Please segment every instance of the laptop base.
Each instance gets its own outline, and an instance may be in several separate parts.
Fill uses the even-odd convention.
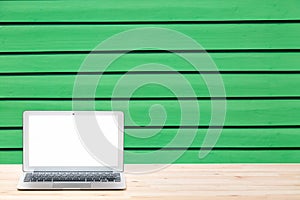
[[[20,178],[17,188],[19,190],[121,190],[126,189],[126,187],[125,178],[123,173],[119,173],[121,174],[121,181],[119,182],[24,182],[25,174],[27,173],[23,173],[23,174]]]

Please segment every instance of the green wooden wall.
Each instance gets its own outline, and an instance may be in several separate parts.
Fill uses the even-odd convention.
[[[130,111],[132,119],[125,115],[125,132],[135,132],[141,135],[158,131],[156,135],[146,138],[125,134],[125,152],[147,153],[166,146],[176,135],[179,128],[188,136],[194,131],[198,132],[191,145],[186,146],[179,141],[167,149],[162,150],[161,155],[149,160],[147,156],[143,157],[125,156],[125,163],[166,163],[165,152],[183,152],[177,163],[300,163],[300,11],[300,1],[296,0],[177,0],[157,1],[119,0],[117,1],[0,1],[0,163],[22,163],[22,112],[26,110],[72,110],[72,102],[73,84],[81,64],[87,55],[99,42],[116,33],[138,27],[161,27],[179,31],[191,37],[202,45],[208,52],[218,67],[226,89],[227,107],[226,119],[220,138],[206,158],[199,159],[199,149],[204,139],[210,122],[212,101],[219,101],[223,98],[211,98],[205,83],[186,61],[170,52],[148,50],[131,52],[112,64],[96,91],[96,110],[111,110],[111,101],[121,110],[129,109],[122,104],[130,98]],[[132,67],[147,63],[158,63],[170,66],[177,71],[189,81],[196,94],[201,116],[200,124],[180,123],[180,103],[193,101],[182,85],[174,81],[179,74],[162,72],[143,72],[126,74]],[[169,84],[181,90],[181,96],[176,96],[166,88],[155,85],[148,85],[141,88],[131,96],[115,96],[111,99],[113,90],[119,79],[125,75],[128,81],[122,86],[125,90],[133,85],[137,79],[169,80]],[[168,116],[164,124],[157,123],[150,126],[149,108],[157,103],[164,106]],[[175,49],[191,56],[197,56],[195,52],[183,48]],[[80,76],[100,76],[96,68]],[[216,74],[203,67],[203,73],[213,78]],[[79,101],[90,101],[84,95]],[[221,129],[220,124],[214,124],[214,129]],[[114,52],[106,52],[107,57]],[[193,111],[193,106],[187,108]]]

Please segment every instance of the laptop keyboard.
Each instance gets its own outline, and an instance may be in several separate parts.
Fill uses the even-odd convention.
[[[120,173],[114,172],[35,172],[33,173],[26,173],[24,180],[24,182],[120,182]]]

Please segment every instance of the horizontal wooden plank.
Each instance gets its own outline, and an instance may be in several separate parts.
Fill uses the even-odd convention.
[[[152,100],[146,101],[142,100],[128,101],[99,101],[94,101],[96,110],[120,110],[125,112],[125,126],[159,126],[163,125],[168,126],[179,126],[208,125],[211,119],[211,102],[216,104],[221,102],[218,100],[211,101],[205,100],[194,101],[190,100],[179,101],[173,100]],[[225,125],[235,126],[268,125],[296,125],[300,124],[300,100],[227,100],[226,116]],[[56,100],[52,101],[38,101],[4,100],[0,100],[0,127],[22,126],[22,113],[26,110],[72,110],[72,101],[65,100],[63,101]],[[92,104],[88,101],[75,101],[76,110],[93,110]],[[215,121],[211,125],[222,125]],[[220,118],[220,108],[216,114]],[[197,114],[200,114],[200,121],[197,120]],[[197,111],[197,105],[200,110],[200,112]],[[218,104],[219,108],[223,106]]]
[[[0,130],[0,148],[22,148],[23,144],[22,143],[22,130]]]
[[[199,151],[195,150],[190,150],[186,151],[181,151],[183,154],[181,157],[173,162],[171,163],[300,163],[300,158],[299,156],[300,150],[276,150],[278,151],[270,150],[262,151],[252,150],[248,151],[230,150],[220,151],[216,150],[211,151],[205,158],[201,159],[199,157]],[[172,151],[160,152],[160,155],[151,160],[146,156],[140,156],[136,157],[135,154],[146,154],[150,151],[137,151],[132,154],[125,154],[125,163],[131,164],[140,163],[150,164],[155,163],[166,163],[167,160],[171,160],[172,156],[176,155],[181,152],[179,151],[176,152]]]
[[[21,76],[0,76],[0,97],[5,98],[72,98],[74,93],[76,80],[81,80],[79,85],[87,89],[74,97],[90,98],[97,97],[97,98],[140,97],[144,98],[151,97],[217,97],[226,95],[219,92],[223,85],[215,83],[211,84],[204,79],[217,81],[222,78],[227,97],[243,97],[272,96],[300,96],[300,74],[224,74],[220,75],[212,74],[207,74],[203,75],[197,74],[134,74],[126,75],[122,75],[64,75]],[[88,88],[91,88],[90,91],[97,90],[95,92],[87,93]],[[97,79],[101,80],[97,85]],[[77,91],[81,90],[78,87]]]
[[[98,44],[112,36],[121,32],[139,28],[151,28],[138,33],[142,36],[140,38],[131,34],[133,38],[129,39],[127,34],[126,39],[122,39],[123,43],[117,40],[109,46],[107,46],[102,50],[131,50],[138,47],[130,47],[133,45],[132,40],[136,41],[139,45],[143,45],[143,41],[147,38],[146,33],[154,37],[150,30],[157,30],[157,28],[165,28],[177,31],[190,37],[202,45],[204,49],[209,50],[213,49],[217,50],[232,49],[300,49],[300,41],[298,37],[300,33],[300,23],[286,23],[282,24],[198,24],[178,25],[174,24],[170,25],[81,25],[50,25],[36,26],[32,25],[22,26],[20,25],[0,26],[0,52],[57,51],[89,51],[94,49]],[[156,48],[184,50],[198,49],[198,47],[186,44],[186,40],[179,40],[173,33],[171,37],[166,31],[166,35],[159,35],[155,40],[156,44],[151,43],[151,46],[146,46],[143,48]],[[158,46],[166,43],[166,41],[170,41],[168,45]]]
[[[0,73],[14,73],[37,72],[76,72],[80,71],[85,72],[97,72],[102,70],[99,66],[89,66],[89,68],[79,69],[88,54],[49,54],[43,55],[37,54],[29,55],[0,55]],[[217,67],[217,70],[222,71],[240,71],[244,72],[253,71],[299,71],[300,59],[300,53],[294,52],[296,53],[275,53],[247,53],[241,52],[239,53],[208,53]],[[125,54],[113,62],[105,71],[111,72],[124,71],[124,72],[134,70],[134,67],[150,63],[157,63],[168,66],[175,71],[199,71],[184,59],[175,54],[169,53],[144,53],[142,54],[138,53],[136,54]],[[188,56],[192,58],[207,58],[207,54],[191,53],[182,53],[183,56]],[[211,66],[205,65],[201,65],[200,71],[214,71]],[[111,54],[106,54],[107,58],[111,56]],[[156,69],[146,69],[154,71]]]
[[[300,129],[283,129],[279,128],[265,129],[251,128],[243,129],[237,128],[239,129],[223,129],[219,138],[215,146],[213,147],[229,147],[227,148],[236,147],[242,147],[240,148],[249,147],[300,147]],[[191,147],[195,148],[203,146],[202,144],[207,133],[207,129],[160,129],[125,129],[125,148],[138,148],[140,147],[147,148],[178,147],[182,148]],[[0,130],[0,148],[22,148],[22,130]],[[178,139],[174,142],[170,143],[174,138]],[[189,141],[190,137],[194,140]]]
[[[153,150],[133,150],[129,151],[124,151],[124,160],[125,164],[157,164],[170,163],[167,161],[172,161],[172,163],[299,163],[300,159],[299,154],[300,154],[300,150],[251,150],[247,151],[233,150],[213,150],[205,157],[199,160],[199,151],[195,150],[180,151],[176,150],[167,150],[161,151],[154,156],[149,156],[149,154],[153,153]],[[22,151],[0,151],[0,164],[22,164]],[[182,156],[178,159],[172,159],[181,154],[182,152]]]
[[[16,21],[21,22],[60,22],[64,21],[77,22],[99,22],[156,21],[199,21],[222,20],[242,20],[295,19],[299,19],[300,15],[297,9],[300,5],[298,0],[288,0],[284,1],[276,0],[266,0],[262,1],[256,0],[242,0],[244,1],[232,0],[223,1],[215,0],[190,0],[183,2],[179,0],[165,1],[154,0],[149,2],[134,0],[127,0],[126,2],[121,0],[108,2],[91,0],[87,0],[84,5],[79,1],[1,1],[0,5],[1,21],[6,22]]]

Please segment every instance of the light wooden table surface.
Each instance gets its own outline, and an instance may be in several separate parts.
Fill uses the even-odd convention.
[[[274,200],[279,199],[294,199],[300,200],[300,164],[209,164],[175,164],[153,173],[136,174],[126,173],[127,183],[127,190],[121,191],[17,191],[16,187],[19,176],[21,172],[21,165],[0,165],[0,200],[11,200],[18,199],[26,200],[61,199],[90,199],[170,199],[241,199],[270,199]],[[127,165],[126,165],[127,172],[138,165]],[[148,167],[152,165],[139,165],[139,169],[141,166]]]

